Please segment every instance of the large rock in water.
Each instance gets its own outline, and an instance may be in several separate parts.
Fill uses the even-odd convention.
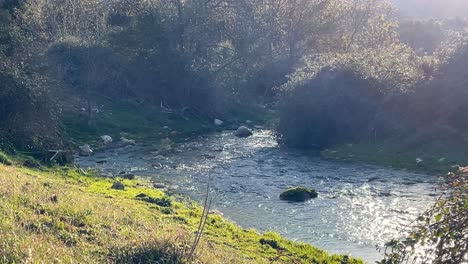
[[[247,127],[243,126],[241,126],[236,130],[237,131],[233,134],[238,137],[245,138],[253,135],[252,131],[250,131]]]
[[[313,189],[308,189],[304,187],[295,187],[287,190],[282,193],[281,192],[280,199],[283,200],[295,202],[303,202],[309,200],[313,198],[317,198],[318,197],[318,193]]]
[[[113,142],[113,140],[111,136],[107,135],[103,135],[102,137],[101,135],[101,139],[105,145],[107,145]]]

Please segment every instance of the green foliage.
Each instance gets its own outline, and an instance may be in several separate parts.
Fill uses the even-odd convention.
[[[380,103],[384,98],[378,87],[379,83],[372,79],[366,78],[353,71],[326,69],[317,75],[316,79],[299,86],[288,95],[280,109],[280,120],[277,129],[281,143],[294,147],[322,149],[331,145],[346,142],[351,142],[372,137],[373,122]]]
[[[439,198],[435,205],[421,215],[417,220],[416,224],[406,239],[400,240],[396,239],[388,243],[385,252],[385,259],[379,263],[388,264],[416,261],[439,263],[463,263],[467,259],[468,235],[468,168],[462,168],[456,173],[449,173],[446,179],[444,186],[446,193]]]
[[[451,144],[446,146],[449,148],[452,147],[455,149],[442,149],[433,144],[408,148],[407,146],[403,145],[401,141],[393,141],[393,139],[384,143],[376,142],[352,144],[353,143],[336,145],[325,149],[320,152],[322,157],[329,160],[339,160],[356,162],[372,164],[387,167],[412,171],[422,173],[427,173],[433,175],[442,175],[450,171],[458,169],[458,164],[464,164],[468,158],[468,154],[462,150],[455,150],[457,143],[456,141],[450,142]],[[416,161],[420,158],[420,162]]]
[[[146,202],[158,205],[162,207],[171,207],[172,205],[172,199],[168,196],[164,196],[160,198],[155,198],[148,196],[144,196],[142,197],[138,197],[138,199],[139,199]]]
[[[280,246],[279,246],[277,241],[272,239],[268,239],[262,238],[259,240],[260,244],[265,245],[267,245],[274,249],[280,249]]]
[[[0,163],[6,165],[12,165],[12,162],[6,154],[0,151]]]

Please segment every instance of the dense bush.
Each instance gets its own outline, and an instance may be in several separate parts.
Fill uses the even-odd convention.
[[[278,126],[279,138],[285,145],[304,148],[322,148],[334,144],[357,141],[370,138],[374,131],[372,122],[379,108],[379,104],[383,99],[383,95],[379,90],[379,83],[373,79],[367,79],[358,73],[350,70],[326,68],[316,75],[315,79],[294,89],[287,97],[281,108],[280,122]]]
[[[458,46],[445,44],[461,38],[464,23],[448,20],[441,24],[435,22],[398,24],[391,7],[386,1],[361,0],[281,1],[172,1],[150,0],[126,1],[60,0],[16,1],[2,1],[1,13],[0,44],[2,89],[0,93],[1,137],[10,137],[21,148],[42,149],[62,145],[58,121],[62,109],[69,110],[87,110],[88,124],[92,125],[92,110],[103,97],[122,103],[138,104],[157,111],[182,114],[189,109],[209,120],[239,106],[278,100],[281,107],[280,138],[286,144],[303,147],[322,147],[335,143],[385,138],[388,134],[407,133],[416,126],[426,127],[427,119],[421,118],[429,112],[431,105],[448,111],[436,113],[438,120],[453,120],[450,126],[461,131],[465,129],[460,121],[465,108],[463,90],[458,88],[462,82],[463,59],[457,62],[448,58],[465,58]],[[442,65],[456,65],[456,74],[444,75],[452,70]],[[430,52],[422,57],[409,47]],[[434,89],[443,83],[447,89]],[[441,99],[454,102],[450,107]],[[446,91],[457,91],[445,97]]]
[[[58,130],[57,117],[58,109],[53,96],[53,83],[44,77],[45,71],[41,68],[42,64],[33,58],[30,53],[34,50],[32,45],[33,41],[19,25],[15,23],[14,2],[8,1],[0,9],[0,18],[2,22],[0,26],[0,118],[0,137],[2,141],[0,147],[11,151],[14,147],[23,150],[42,153],[48,149],[63,146]]]
[[[10,142],[19,149],[36,152],[37,151],[41,152],[49,149],[60,148],[62,144],[58,133],[56,116],[52,96],[35,84],[31,83],[31,80],[26,80],[10,75],[0,72],[0,78],[3,88],[0,92],[0,119],[4,121],[0,125],[0,133],[4,139]]]
[[[457,33],[444,31],[447,35],[440,36],[440,40],[430,55],[418,56],[416,52],[397,41],[387,46],[340,54],[332,53],[319,54],[305,59],[303,65],[290,75],[289,81],[281,87],[285,99],[280,110],[279,138],[289,146],[322,148],[329,145],[350,142],[364,142],[369,143],[397,142],[401,147],[411,149],[420,146],[430,146],[436,152],[460,152],[468,143],[466,137],[468,130],[465,120],[468,102],[466,86],[466,62],[468,58],[466,37],[462,32]],[[351,81],[338,69],[339,75],[328,75],[324,83],[324,69],[330,68],[348,70],[355,75]]]

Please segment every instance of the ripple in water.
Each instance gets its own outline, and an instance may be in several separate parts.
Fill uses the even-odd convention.
[[[95,165],[96,157],[77,158],[77,162],[84,167],[98,167],[106,173],[117,173],[123,170],[137,172],[178,186],[179,191],[198,201],[202,200],[208,179],[210,179],[216,208],[223,212],[226,217],[246,228],[255,228],[262,231],[276,231],[291,239],[307,242],[334,253],[345,254],[360,257],[370,262],[382,258],[376,247],[399,235],[418,215],[432,203],[437,177],[417,174],[366,165],[325,161],[318,158],[313,158],[296,151],[279,148],[271,131],[256,131],[255,136],[245,139],[239,139],[226,132],[209,136],[178,146],[175,154],[167,158],[156,155],[148,149],[138,146],[109,151],[100,155],[105,157],[108,162],[101,165]],[[279,194],[288,187],[300,185],[314,187],[319,193],[319,198],[303,203],[290,203],[278,200]]]

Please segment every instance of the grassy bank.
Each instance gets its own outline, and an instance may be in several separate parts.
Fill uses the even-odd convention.
[[[253,125],[264,125],[271,122],[273,118],[270,110],[257,106],[233,106],[224,113],[204,113],[198,112],[194,109],[188,109],[182,113],[181,110],[163,111],[158,107],[141,104],[134,104],[127,102],[115,102],[106,97],[94,96],[97,106],[90,121],[87,112],[80,109],[81,104],[76,103],[74,99],[70,101],[62,116],[62,131],[75,147],[84,144],[89,144],[99,148],[101,143],[100,136],[109,135],[118,141],[122,136],[140,141],[157,141],[164,138],[169,138],[175,142],[195,136],[212,132],[221,129],[235,129],[241,125],[245,125],[247,120],[251,121]],[[223,120],[224,124],[219,127],[214,124],[214,118]]]
[[[150,188],[150,184],[142,180],[129,180],[119,179],[125,186],[125,190],[115,190],[110,188],[116,179],[101,178],[75,168],[66,167],[31,169],[14,166],[15,161],[10,159],[7,165],[0,163],[0,263],[106,263],[188,263],[187,256],[203,209],[196,204],[179,197],[168,196],[161,191]],[[205,228],[204,235],[195,255],[195,263],[342,263],[342,256],[331,255],[310,245],[289,241],[273,233],[260,234],[254,230],[245,230],[224,219],[218,215],[210,214]],[[362,263],[351,258],[348,263]]]
[[[346,144],[344,145],[338,145],[327,149],[321,152],[321,156],[329,160],[337,160],[355,162],[359,162],[398,169],[402,169],[414,172],[433,174],[445,174],[449,171],[456,171],[459,166],[463,166],[468,164],[468,156],[463,150],[457,151],[455,147],[450,148],[447,144],[448,151],[434,149],[432,146],[420,146],[417,148],[405,148],[401,145],[397,144]]]

